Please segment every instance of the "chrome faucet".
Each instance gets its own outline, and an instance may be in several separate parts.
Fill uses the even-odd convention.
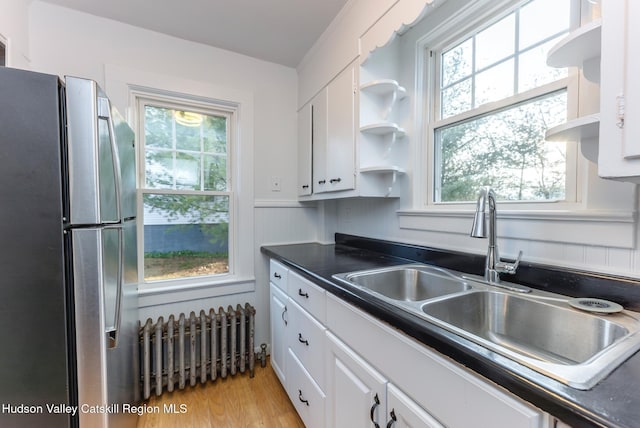
[[[496,234],[496,224],[497,220],[496,207],[496,196],[494,191],[489,187],[485,187],[480,190],[477,203],[472,230],[470,236],[477,238],[489,238],[488,252],[486,257],[485,272],[484,277],[487,282],[493,285],[500,285],[500,273],[515,274],[517,269],[522,255],[522,251],[520,251],[516,260],[513,264],[501,261],[498,249]],[[530,288],[513,285],[505,287],[516,291],[529,292]],[[486,208],[487,204],[489,208],[488,232],[487,229]]]

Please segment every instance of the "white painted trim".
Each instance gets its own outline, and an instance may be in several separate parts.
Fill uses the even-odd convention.
[[[505,210],[500,210],[498,214],[498,236],[502,238],[611,247],[633,249],[636,244],[636,212],[609,210]],[[456,209],[452,210],[416,210],[398,210],[400,229],[431,231],[468,235],[475,210]]]
[[[158,283],[140,284],[141,305],[160,304],[251,291],[255,290],[254,271],[254,178],[254,94],[248,90],[213,85],[204,81],[197,81],[109,64],[105,64],[105,89],[114,105],[122,112],[126,112],[127,121],[132,125],[135,114],[135,96],[141,90],[165,95],[178,94],[197,100],[226,104],[234,107],[236,116],[235,143],[232,148],[231,156],[235,165],[232,178],[233,192],[236,196],[234,219],[230,243],[230,258],[236,262],[230,268],[231,272],[222,278],[210,277],[204,280],[196,278]]]
[[[247,292],[253,292],[255,289],[255,278],[247,278],[219,283],[207,283],[173,286],[165,286],[153,287],[153,283],[141,285],[139,289],[139,307],[141,308],[193,300],[203,299]]]
[[[258,199],[254,201],[254,208],[313,208],[313,209],[317,208],[317,202],[308,202],[302,203],[296,200],[276,200],[262,199]]]

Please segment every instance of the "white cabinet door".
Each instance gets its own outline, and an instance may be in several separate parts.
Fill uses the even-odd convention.
[[[369,428],[377,425],[382,426],[385,418],[386,400],[386,388],[387,380],[334,335],[327,332],[327,344],[326,369],[328,426],[339,428]]]
[[[326,152],[327,152],[326,179],[325,191],[334,191],[355,189],[355,105],[357,92],[356,87],[356,67],[354,63],[335,78],[328,87],[327,131],[328,129]]]
[[[311,103],[312,107],[312,161],[313,193],[321,193],[326,191],[327,178],[326,174],[327,154],[328,122],[327,123],[328,111],[328,89],[326,86],[319,94],[314,97]]]
[[[387,385],[387,393],[388,421],[386,426],[390,428],[442,428],[443,426],[434,418],[430,415],[421,407],[391,383]],[[455,400],[455,396],[450,398]]]
[[[288,346],[286,338],[287,337],[288,319],[289,316],[287,304],[288,300],[287,295],[274,284],[270,282],[270,300],[271,354],[270,361],[274,371],[283,385],[286,385],[286,355]]]
[[[640,81],[637,77],[640,73],[640,57],[638,53],[640,46],[640,2],[634,0],[602,1],[602,23],[600,122],[598,172],[601,177],[617,178],[640,183]]]
[[[312,186],[312,117],[313,107],[312,103],[307,103],[298,113],[298,196],[307,196],[312,194],[313,187]]]
[[[309,191],[314,194],[355,189],[355,143],[356,121],[356,64],[355,62],[333,80],[300,111],[299,118],[299,161],[304,164],[299,166],[301,188],[301,192]],[[308,160],[306,139],[309,134],[309,126],[308,119],[310,113],[312,161]],[[306,186],[307,168],[312,163],[312,182],[311,189],[301,187]],[[300,193],[305,196],[311,193]]]

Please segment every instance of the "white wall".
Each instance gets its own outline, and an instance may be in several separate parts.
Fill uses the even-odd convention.
[[[0,0],[0,35],[7,40],[8,48],[7,65],[16,68],[21,68],[25,69],[29,68],[29,49],[28,42],[29,38],[28,9],[32,0]]]
[[[296,136],[296,111],[297,77],[294,69],[149,31],[38,1],[34,1],[30,10],[30,41],[32,61],[32,69],[63,75],[75,75],[94,79],[105,87],[105,65],[110,64],[193,80],[253,92],[255,114],[255,158],[260,160],[256,163],[255,185],[256,199],[280,199],[295,198],[295,170],[289,166],[296,162],[296,153],[293,149]],[[279,175],[282,180],[282,191],[275,193],[270,191],[268,177]]]
[[[253,247],[240,250],[253,252],[254,259],[255,291],[232,296],[208,298],[202,296],[195,300],[143,308],[140,318],[204,309],[249,301],[257,307],[256,343],[269,342],[268,319],[268,272],[258,248],[264,243],[282,243],[315,240],[314,220],[316,215],[316,207],[304,208],[291,201],[296,199],[297,162],[296,137],[297,74],[295,69],[168,36],[34,0],[29,10],[29,46],[33,70],[62,75],[75,75],[95,79],[109,92],[106,70],[138,70],[142,72],[174,77],[178,80],[198,82],[243,93],[251,93],[253,97],[253,144],[254,174],[253,191],[255,199],[251,204],[254,211],[254,224],[241,224],[239,227],[252,229],[254,234]],[[272,176],[279,176],[281,191],[273,192],[270,185]]]

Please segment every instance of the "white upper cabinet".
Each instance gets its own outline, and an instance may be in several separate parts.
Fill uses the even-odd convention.
[[[633,0],[611,0],[602,2],[602,33],[600,115],[600,134],[598,164],[598,174],[602,177],[640,183],[640,78],[640,55],[640,2]]]
[[[298,112],[298,155],[299,197],[330,198],[352,196],[352,194],[342,195],[336,193],[355,189],[355,144],[357,77],[355,65],[353,64],[342,72],[325,87],[307,104]]]
[[[308,196],[312,194],[312,125],[313,103],[308,103],[298,112],[298,196]]]

